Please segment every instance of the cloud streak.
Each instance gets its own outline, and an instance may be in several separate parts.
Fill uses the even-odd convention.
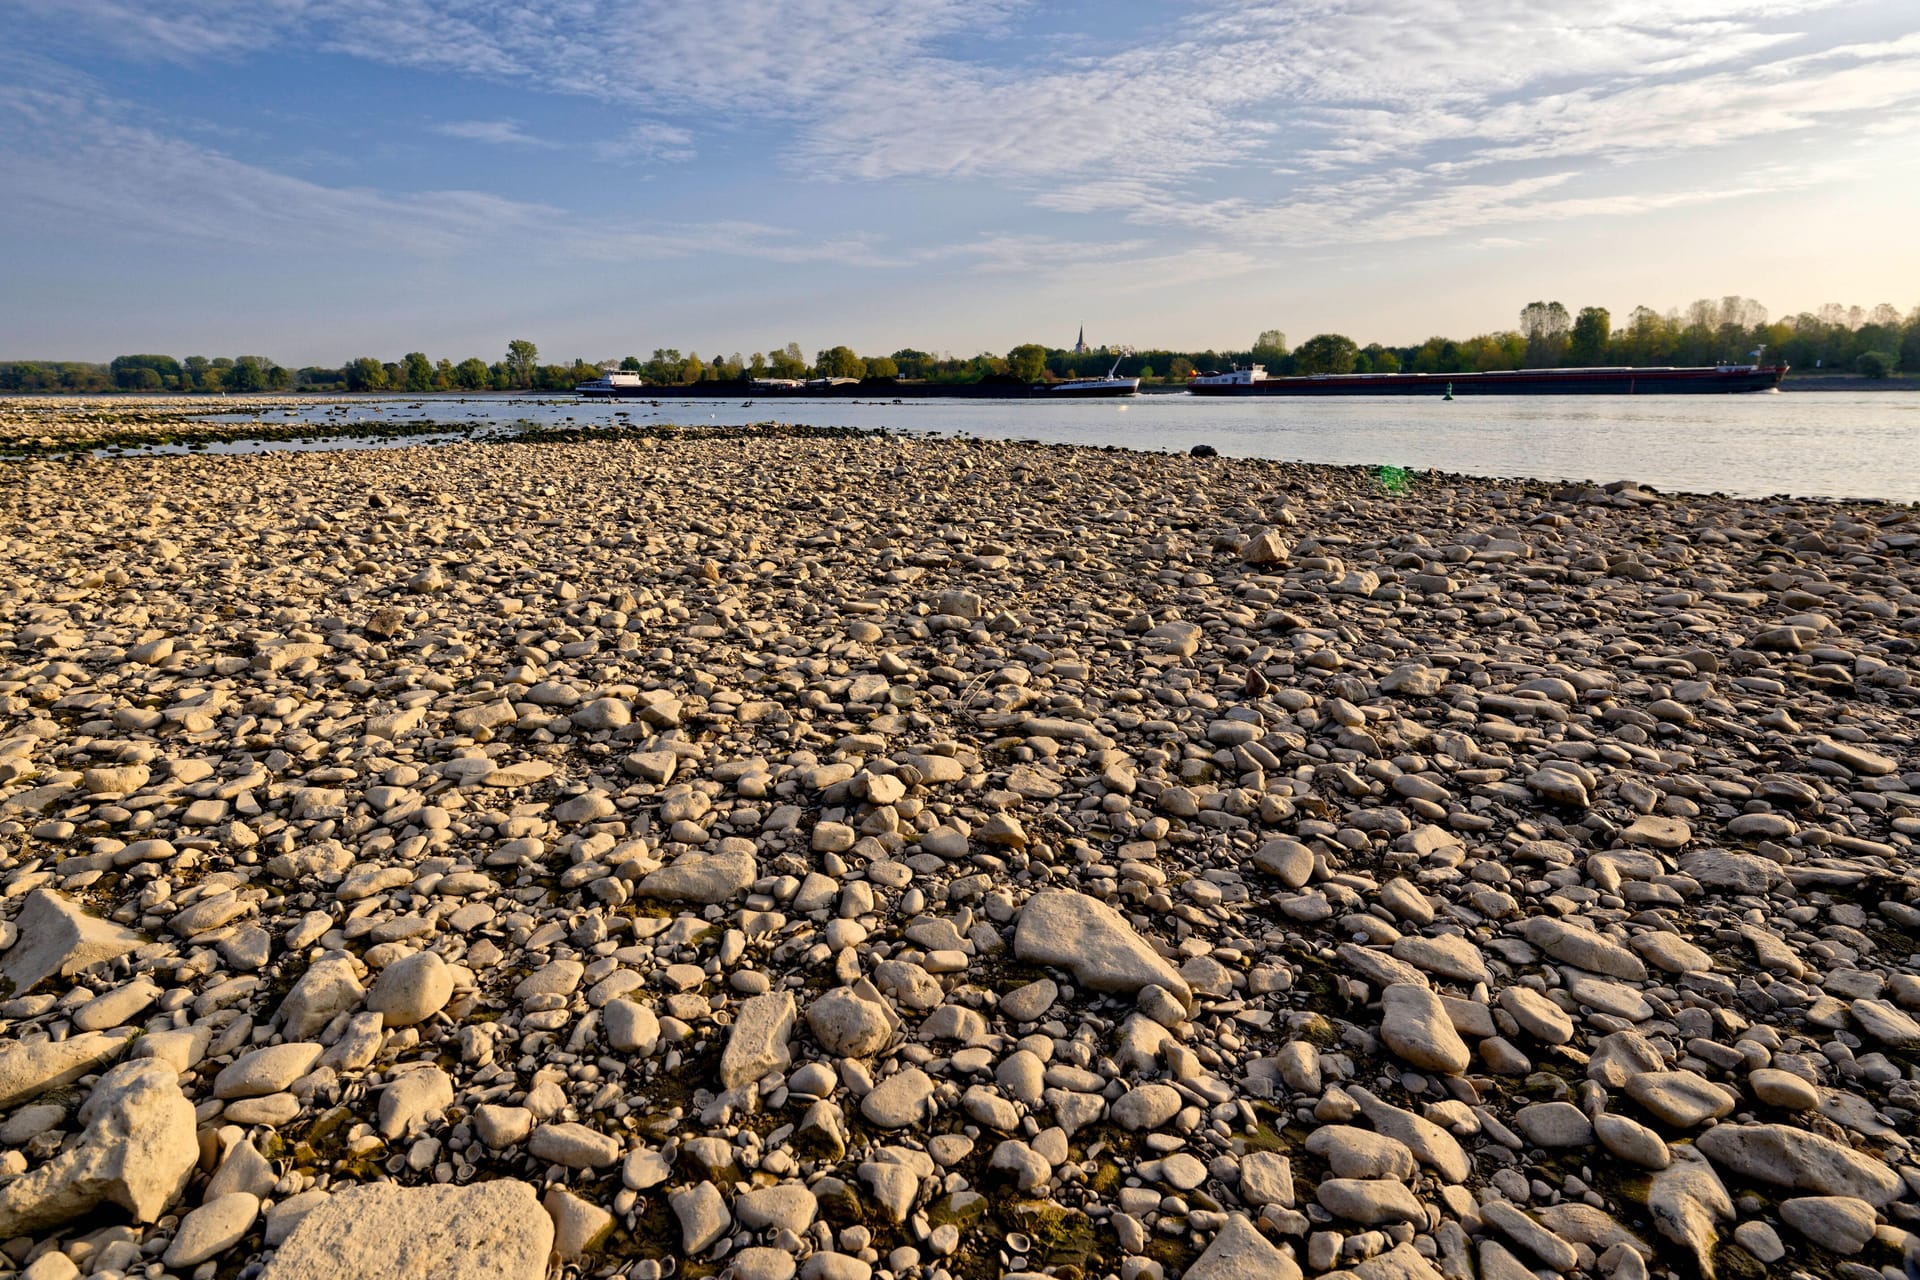
[[[432,127],[434,132],[446,137],[500,146],[542,148],[553,148],[560,145],[528,133],[514,120],[467,120],[442,123]]]

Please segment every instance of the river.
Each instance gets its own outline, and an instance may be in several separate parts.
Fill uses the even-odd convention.
[[[442,397],[324,402],[264,418],[268,424],[310,423],[319,431],[336,424],[433,422],[503,434],[520,425],[739,424],[768,421],[1175,451],[1206,443],[1225,455],[1450,471],[1480,476],[1603,481],[1628,478],[1666,491],[1717,492],[1749,497],[1784,495],[1920,501],[1920,393],[1785,393],[1715,396],[1312,399],[1224,399],[1166,395],[1078,403],[926,400],[902,402],[693,400],[588,402],[569,397]],[[221,445],[228,452],[288,445]],[[364,439],[337,441],[338,447],[368,447]]]

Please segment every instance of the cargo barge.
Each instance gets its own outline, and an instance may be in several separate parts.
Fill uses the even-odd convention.
[[[1004,375],[966,383],[935,383],[884,378],[852,379],[762,379],[747,381],[709,381],[687,384],[648,384],[638,374],[614,372],[595,380],[576,384],[574,390],[583,397],[599,399],[663,400],[667,399],[834,400],[889,401],[915,399],[1080,399],[1092,397],[1124,397],[1138,394],[1140,378],[1091,378],[1032,384]]]
[[[1789,366],[1756,364],[1694,367],[1607,367],[1539,369],[1452,374],[1404,373],[1335,374],[1269,377],[1261,366],[1196,376],[1187,384],[1190,394],[1216,396],[1454,396],[1724,394],[1777,390]]]

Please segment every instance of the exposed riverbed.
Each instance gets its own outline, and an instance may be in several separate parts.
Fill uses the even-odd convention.
[[[0,471],[0,1241],[33,1276],[384,1273],[391,1260],[449,1280],[730,1274],[740,1280],[997,1280],[1005,1275],[1472,1280],[1898,1276],[1920,1218],[1919,515],[1880,503],[1745,500],[1184,454],[1217,418],[1160,454],[982,440],[825,437],[792,429],[198,457],[27,458]],[[107,423],[41,418],[38,432],[88,440]]]
[[[376,447],[401,441],[499,438],[532,428],[655,428],[665,424],[718,427],[776,420],[797,424],[1176,451],[1207,443],[1227,455],[1557,480],[1630,478],[1663,490],[1920,501],[1920,396],[1842,392],[1729,396],[1480,398],[1446,402],[1424,399],[1229,401],[1162,394],[1121,401],[1065,403],[935,401],[867,402],[744,399],[588,402],[572,397],[452,397],[327,401],[252,401],[239,413],[231,401],[93,401],[101,415],[162,416],[189,408],[205,415],[151,447],[167,452]],[[75,401],[9,401],[0,441],[23,439],[49,414],[86,412]]]

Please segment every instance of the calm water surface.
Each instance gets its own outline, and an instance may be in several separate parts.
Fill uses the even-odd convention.
[[[878,402],[701,400],[585,402],[569,397],[454,398],[324,403],[262,418],[265,423],[440,423],[502,434],[521,424],[600,426],[648,423],[740,425],[776,419],[784,422],[1179,451],[1204,442],[1231,456],[1436,469],[1482,476],[1602,481],[1629,478],[1668,491],[1721,492],[1742,496],[1796,495],[1920,501],[1920,393],[1785,393],[1730,396],[1469,398],[1448,402],[1432,399],[1220,399],[1167,395],[1101,402],[949,401]],[[376,442],[349,439],[306,447],[372,447]],[[252,451],[286,444],[236,444],[209,451]],[[432,443],[442,437],[410,437],[392,444]]]

